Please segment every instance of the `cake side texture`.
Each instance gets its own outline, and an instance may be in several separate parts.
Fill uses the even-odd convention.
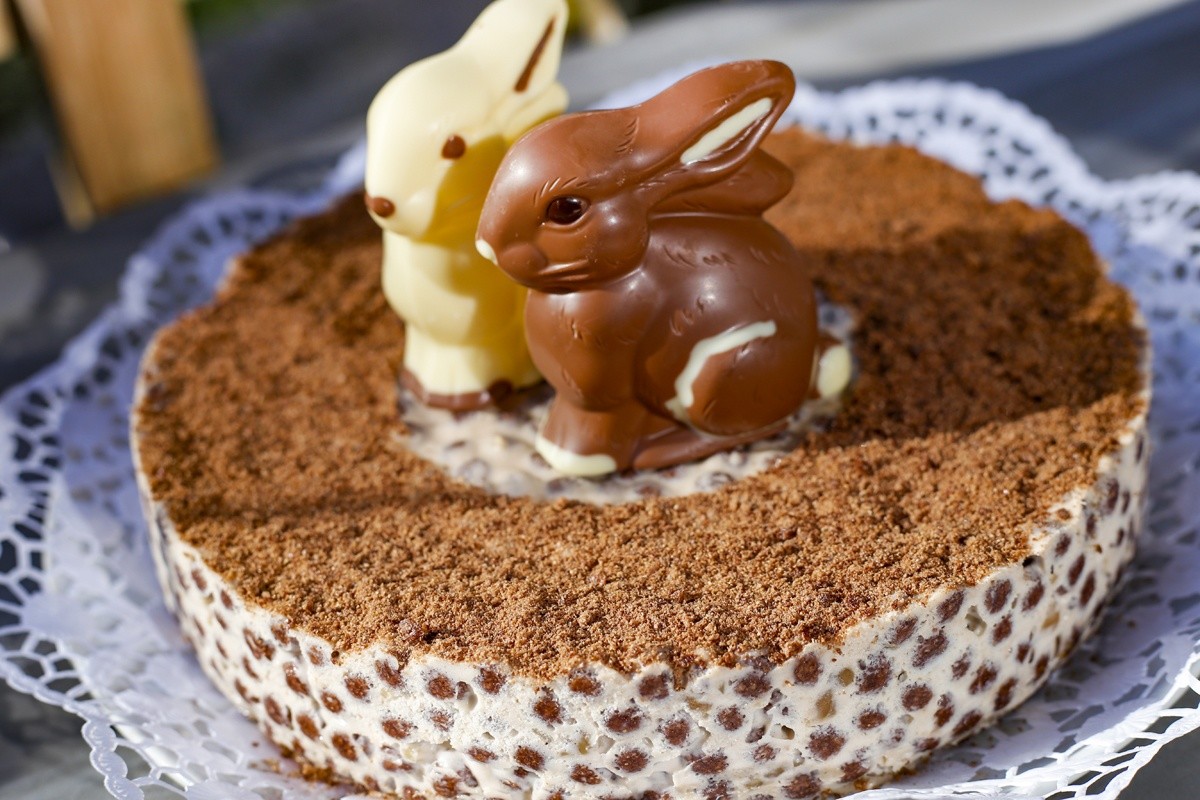
[[[848,631],[836,647],[813,643],[781,664],[748,655],[738,667],[709,666],[679,686],[666,666],[652,664],[628,675],[599,664],[583,664],[549,682],[512,674],[506,664],[472,664],[425,656],[401,664],[384,646],[346,654],[237,594],[176,531],[160,507],[149,508],[158,569],[171,605],[209,678],[280,746],[319,773],[407,797],[806,797],[864,789],[918,763],[935,749],[966,738],[1027,698],[1098,623],[1108,596],[1132,556],[1145,494],[1145,430],[1133,425],[1122,448],[1104,461],[1096,487],[1069,497],[1054,512],[1054,523],[1037,532],[1030,556],[974,586],[945,590]]]

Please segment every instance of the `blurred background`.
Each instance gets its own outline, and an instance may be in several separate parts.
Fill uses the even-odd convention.
[[[363,114],[379,85],[405,64],[451,45],[480,10],[485,0],[76,0],[0,0],[0,390],[51,362],[66,341],[112,299],[123,262],[159,224],[192,197],[238,184],[294,185],[311,179],[361,134]],[[1068,137],[1096,173],[1109,178],[1200,166],[1200,3],[1175,0],[831,0],[800,2],[681,2],[677,0],[572,0],[573,34],[561,73],[577,109],[640,77],[702,57],[774,57],[791,65],[802,79],[833,89],[884,76],[935,75],[988,85],[1026,103]]]
[[[67,341],[114,299],[125,260],[170,216],[194,198],[240,185],[300,188],[311,184],[362,134],[365,109],[382,83],[405,64],[450,46],[487,3],[478,0],[0,0],[0,392],[52,362]],[[1200,170],[1200,0],[812,0],[784,2],[681,2],[677,0],[572,0],[573,32],[560,74],[578,109],[639,78],[701,58],[776,57],[821,89],[837,89],[879,78],[933,76],[988,85],[1025,104],[1066,136],[1096,174],[1113,180],[1163,170]],[[0,686],[0,800],[66,800],[104,795],[74,718]],[[1200,797],[1200,738],[1193,736],[1170,745],[1122,797],[1131,800]]]

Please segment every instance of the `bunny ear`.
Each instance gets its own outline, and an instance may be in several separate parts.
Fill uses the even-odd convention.
[[[513,91],[518,94],[528,92],[532,86],[534,94],[555,78],[562,45],[564,25],[559,19],[552,18],[547,23],[541,36],[530,52],[521,72],[513,86]],[[555,46],[551,46],[547,55],[547,48],[554,36],[557,29],[558,33]],[[538,80],[533,80],[536,75]]]
[[[729,176],[749,159],[786,108],[795,90],[795,79],[786,65],[773,61],[745,61],[725,64],[692,74],[643,104],[636,146],[647,149],[656,165],[657,180],[652,181],[669,195],[680,189],[705,185]]]
[[[549,91],[557,96],[563,93],[555,81],[560,61],[568,15],[566,0],[496,0],[481,13],[456,46],[466,52],[479,64],[481,77],[491,85],[494,96],[514,109],[531,103],[535,104]]]

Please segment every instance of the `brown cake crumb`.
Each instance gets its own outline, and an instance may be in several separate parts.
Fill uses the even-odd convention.
[[[778,663],[814,639],[835,640],[848,626],[946,586],[968,585],[1029,553],[1028,533],[1069,490],[1092,481],[1098,462],[1139,407],[1141,338],[1127,293],[1106,280],[1084,236],[1051,212],[987,200],[977,181],[902,146],[864,149],[786,131],[771,138],[769,148],[796,170],[796,189],[768,216],[795,241],[824,293],[858,317],[853,349],[861,372],[831,430],[814,435],[769,471],[706,494],[605,507],[494,496],[456,481],[405,449],[394,384],[403,350],[403,329],[379,292],[380,235],[355,196],[243,256],[216,302],[164,331],[148,362],[138,425],[141,459],[153,490],[186,540],[248,600],[255,600],[345,652],[382,642],[401,665],[416,651],[482,664],[504,664],[517,673],[545,679],[591,661],[627,671],[654,660],[686,672],[701,651],[727,665],[756,650]],[[835,753],[834,738],[812,745]]]

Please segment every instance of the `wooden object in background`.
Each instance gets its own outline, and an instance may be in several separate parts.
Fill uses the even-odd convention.
[[[16,9],[38,59],[67,151],[61,190],[68,216],[77,222],[94,212],[103,212],[128,201],[170,189],[215,167],[218,158],[209,111],[182,2],[169,0],[16,0]]]
[[[6,0],[0,0],[0,62],[16,54],[18,45],[15,24]]]

